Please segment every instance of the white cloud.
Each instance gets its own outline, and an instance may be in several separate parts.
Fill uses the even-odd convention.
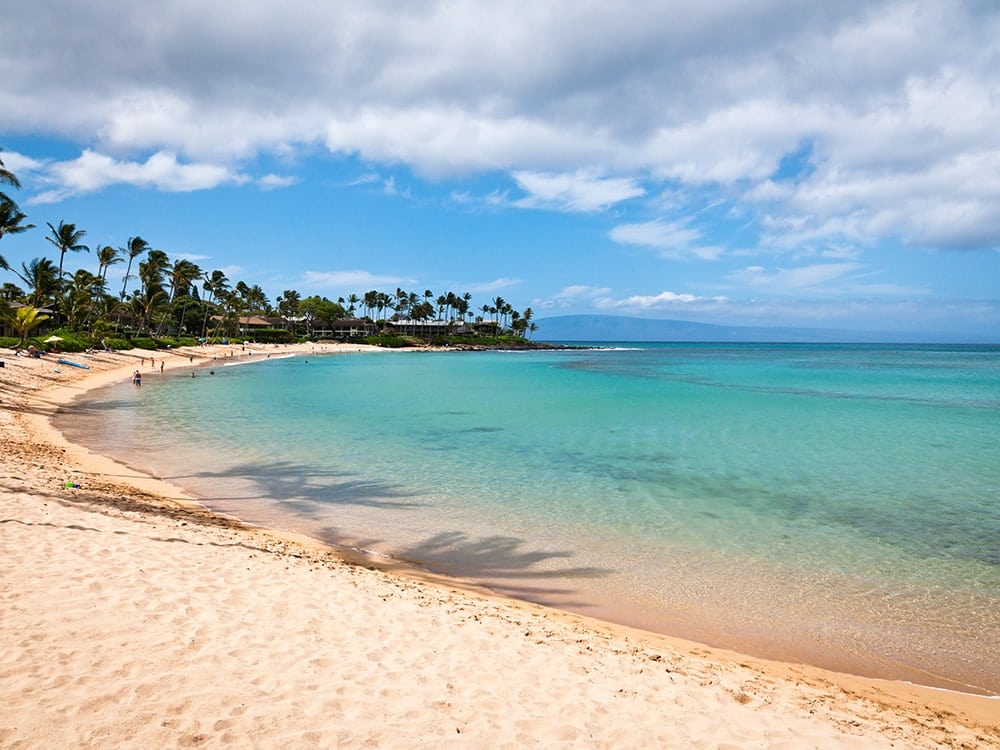
[[[684,310],[688,312],[694,311],[703,312],[720,308],[728,302],[725,296],[705,297],[684,293],[677,293],[669,291],[664,291],[654,295],[635,295],[621,299],[601,298],[594,307],[603,310],[627,311],[634,313],[662,312]]]
[[[531,306],[542,310],[567,309],[575,307],[581,304],[598,305],[600,301],[610,295],[612,290],[607,287],[596,287],[585,285],[572,285],[564,288],[553,296],[546,298],[540,298],[532,300]]]
[[[210,260],[214,256],[198,253],[188,252],[181,250],[179,251],[175,251],[170,254],[178,258],[182,258],[193,262],[198,261]]]
[[[502,277],[489,281],[469,284],[462,287],[465,290],[471,293],[487,293],[509,288],[522,284],[523,279]]]
[[[1000,217],[994,208],[1000,201],[1000,148],[959,154],[926,166],[920,172],[856,170],[849,174],[824,169],[811,180],[797,187],[781,205],[786,216],[767,224],[781,230],[770,235],[773,241],[788,246],[819,240],[846,238],[857,242],[867,238],[901,235],[914,245],[957,249],[1000,246]]]
[[[696,258],[704,260],[714,260],[724,252],[722,247],[700,243],[703,234],[700,230],[690,227],[688,220],[673,222],[655,220],[647,222],[620,225],[613,228],[609,234],[610,238],[617,243],[651,247],[658,249],[662,257],[675,258]]]
[[[625,244],[645,245],[667,250],[680,250],[701,238],[700,232],[687,226],[685,222],[675,222],[671,223],[656,220],[642,223],[619,225],[611,231],[610,236],[614,241]]]
[[[527,193],[527,197],[514,202],[517,206],[529,208],[545,208],[569,212],[591,212],[603,210],[617,203],[644,195],[646,191],[632,178],[608,178],[599,175],[590,170],[582,170],[572,174],[551,174],[516,170],[512,175],[521,190]]]
[[[4,163],[4,168],[19,176],[27,172],[32,172],[40,170],[43,166],[43,162],[13,151],[3,150],[0,153],[0,161]]]
[[[383,182],[383,178],[378,174],[374,172],[365,172],[349,183],[348,183],[349,186],[367,185]]]
[[[380,275],[361,270],[346,270],[329,272],[309,271],[305,272],[302,283],[312,288],[328,289],[340,292],[351,290],[361,294],[360,290],[380,289],[385,286],[392,286],[404,284],[409,285],[417,284],[416,280],[389,275]]]
[[[293,176],[272,174],[267,174],[257,180],[257,184],[263,189],[268,190],[277,189],[290,186],[299,182],[298,178]]]
[[[385,195],[401,197],[407,199],[412,199],[411,189],[408,187],[402,190],[396,187],[395,176],[390,176],[383,181],[382,186],[382,191]]]
[[[732,272],[729,277],[733,281],[754,288],[765,288],[772,291],[786,292],[806,289],[815,290],[850,275],[863,268],[862,264],[850,262],[817,264],[793,268],[780,268],[770,273],[762,266],[749,266]]]
[[[43,181],[55,186],[31,198],[29,202],[36,203],[56,202],[68,196],[90,193],[115,184],[128,184],[139,187],[175,192],[182,192],[212,188],[227,183],[242,183],[246,178],[224,167],[206,164],[180,164],[174,154],[161,152],[152,155],[145,162],[119,161],[105,155],[86,149],[76,160],[50,163],[46,166]]]
[[[374,164],[402,164],[423,177],[509,173],[528,196],[507,204],[586,213],[665,190],[711,202],[721,195],[743,207],[752,222],[765,218],[764,241],[776,248],[829,241],[868,244],[895,237],[913,245],[949,248],[1000,247],[1000,186],[1000,6],[971,0],[847,0],[789,5],[774,1],[577,3],[573,0],[486,4],[470,1],[335,3],[277,2],[159,3],[141,9],[124,0],[85,4],[52,0],[5,7],[4,27],[18,30],[3,41],[0,64],[19,73],[0,78],[0,133],[38,133],[75,140],[116,158],[111,167],[94,158],[64,171],[39,199],[50,200],[120,181],[165,190],[189,190],[240,179],[241,165],[261,154],[290,154],[320,145]],[[808,169],[794,175],[779,175],[784,160],[809,143]],[[147,155],[176,155],[158,176]]]

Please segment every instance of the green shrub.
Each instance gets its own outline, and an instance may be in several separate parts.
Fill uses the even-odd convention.
[[[159,348],[175,348],[185,346],[197,346],[199,342],[195,337],[189,336],[184,336],[180,337],[164,337],[156,339]]]
[[[48,351],[53,348],[67,353],[84,351],[92,346],[92,337],[83,333],[70,331],[66,329],[58,329],[47,334],[29,338],[25,342],[33,344],[42,351]],[[44,340],[52,336],[57,336],[63,340],[57,342],[47,343]]]
[[[155,350],[159,348],[156,340],[150,337],[135,337],[130,341],[131,348],[136,348],[146,350]]]
[[[110,349],[115,350],[126,350],[132,348],[132,346],[128,340],[123,338],[105,337],[102,342]]]
[[[248,339],[261,343],[277,343],[282,344],[294,342],[296,337],[292,332],[285,329],[270,328],[268,329],[258,329],[249,334]]]
[[[403,348],[409,345],[405,337],[386,334],[381,334],[367,338],[367,344],[389,348]]]

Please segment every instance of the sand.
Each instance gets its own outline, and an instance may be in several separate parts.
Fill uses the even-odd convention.
[[[1000,700],[843,675],[802,665],[769,662],[498,597],[464,581],[435,577],[383,560],[372,560],[209,513],[177,489],[65,442],[47,423],[52,410],[97,383],[127,379],[139,364],[138,353],[70,355],[90,371],[55,364],[52,357],[31,360],[0,350],[0,748],[131,747],[1000,748]],[[160,356],[168,368],[187,366],[187,350],[159,355],[154,370],[146,360],[144,387],[155,387]],[[193,349],[199,363],[225,351]]]

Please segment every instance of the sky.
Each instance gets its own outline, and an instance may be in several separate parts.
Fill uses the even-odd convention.
[[[263,288],[272,302],[286,289],[335,298],[372,289],[472,293],[474,310],[499,295],[519,310],[531,307],[543,338],[545,316],[606,314],[742,325],[937,332],[944,337],[1000,340],[1000,4],[994,0],[824,0],[640,0],[452,1],[167,0],[163,2],[35,0],[5,5],[0,34],[0,158],[23,185],[9,192],[37,229],[0,238],[0,253],[12,267],[52,252],[46,223],[74,222],[92,248],[142,237],[153,247]],[[66,257],[66,268],[97,270],[94,252]],[[0,283],[18,278],[0,269]]]

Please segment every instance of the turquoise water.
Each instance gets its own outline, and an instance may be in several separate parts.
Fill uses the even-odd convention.
[[[149,377],[140,390],[123,383],[90,395],[88,403],[59,425],[70,437],[191,489],[212,508],[480,581],[507,594],[753,653],[867,674],[1000,693],[1000,347],[663,344],[551,352],[387,353],[272,359],[199,371],[200,377]]]

